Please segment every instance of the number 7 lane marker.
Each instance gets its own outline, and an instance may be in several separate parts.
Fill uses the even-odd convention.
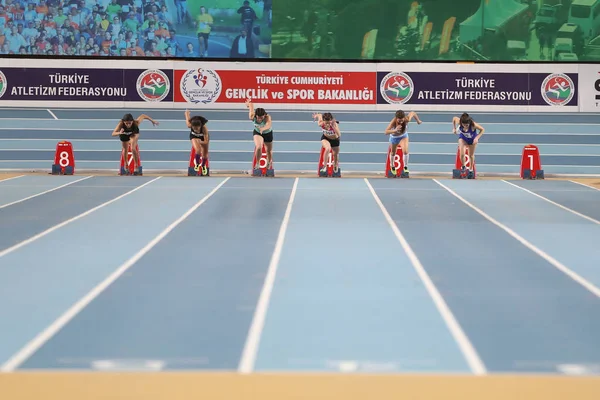
[[[31,199],[51,192],[65,187],[70,185],[90,178],[94,176],[88,176],[83,178],[82,178],[65,184],[45,191],[29,196],[19,200],[13,201],[13,202],[2,205],[0,205],[0,209]]]
[[[77,302],[43,331],[34,338],[4,364],[0,368],[0,372],[12,372],[24,362],[57,333],[89,304],[147,253],[153,248],[173,230],[186,219],[204,203],[231,178],[227,177],[210,192],[170,225],[166,228],[133,256],[123,264],[103,281]],[[159,177],[149,182],[154,182]]]

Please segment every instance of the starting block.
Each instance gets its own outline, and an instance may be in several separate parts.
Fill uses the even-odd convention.
[[[140,165],[138,171],[135,171],[135,165],[131,145],[129,145],[128,150],[128,155],[127,166],[125,166],[125,161],[121,152],[120,167],[120,171],[119,175],[123,176],[124,175],[143,175],[141,161],[141,155],[140,158]],[[136,150],[139,156],[139,146],[136,145]]]
[[[75,161],[74,159],[72,143],[68,141],[61,141],[57,143],[55,152],[54,163],[52,164],[51,175],[74,175],[75,169]]]
[[[192,146],[190,157],[188,169],[188,176],[210,176],[210,164],[209,157],[206,158],[206,162],[205,167],[206,167],[206,171],[204,174],[204,172],[200,167],[197,171],[196,168],[196,164],[195,160],[196,154],[194,149]],[[200,157],[200,165],[202,165],[202,161],[203,161],[202,157]]]
[[[258,164],[259,168],[253,168],[256,164],[256,155],[254,155],[252,165],[253,170],[252,171],[252,176],[260,176],[275,177],[274,168],[267,169],[267,152],[266,147],[263,143],[262,149],[261,156]]]
[[[326,149],[322,147],[321,149],[319,161],[318,176],[321,177],[341,177],[341,168],[338,168],[338,172],[334,172],[333,152],[331,151],[327,152],[327,156],[325,156]],[[325,166],[327,166],[326,171],[321,171]],[[325,165],[325,159],[328,160]]]
[[[405,178],[409,178],[409,174],[404,172],[404,160],[402,148],[399,146],[397,146],[396,151],[393,158],[393,165],[396,172],[395,174],[392,173],[391,168],[390,155],[392,146],[390,145],[388,149],[387,156],[385,171],[385,176],[389,178],[398,178],[396,177]]]
[[[462,163],[460,157],[460,148],[457,149],[457,152],[455,164],[455,168],[452,175],[453,179],[476,179],[477,172],[476,169],[476,164],[474,161],[471,166],[471,158],[469,154],[468,146],[465,150],[465,167],[470,169],[470,173],[467,172],[463,173],[461,169]]]
[[[531,144],[524,146],[522,153],[521,168],[520,175],[522,179],[544,179],[544,172],[541,166],[541,161],[538,147],[534,145]]]

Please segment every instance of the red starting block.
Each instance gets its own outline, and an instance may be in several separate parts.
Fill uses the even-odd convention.
[[[192,146],[188,168],[188,176],[210,176],[210,166],[209,155],[206,159],[204,169],[201,167],[203,159],[201,155],[200,159],[200,164],[198,165],[198,169],[196,169],[196,164],[195,160],[196,154],[195,150]]]
[[[268,162],[266,146],[263,143],[261,155],[258,165],[259,168],[255,168],[256,162],[256,155],[253,156],[252,169],[253,167],[252,176],[263,176],[274,177],[274,169],[267,169]]]
[[[334,170],[334,166],[333,153],[332,151],[328,151],[326,156],[326,151],[323,146],[320,153],[318,175],[320,177],[341,177],[341,168],[338,168],[337,174]],[[325,164],[327,168],[323,171]]]
[[[140,155],[140,165],[138,171],[135,171],[135,165],[131,145],[129,145],[128,150],[128,155],[127,166],[125,166],[125,162],[123,158],[122,152],[121,151],[120,167],[120,171],[119,175],[143,175],[142,170],[141,159]],[[139,156],[139,146],[136,145],[136,150]]]
[[[538,147],[532,144],[524,146],[522,153],[521,166],[521,170],[520,175],[522,179],[544,179],[544,171],[542,170],[541,161],[540,155]]]
[[[71,142],[67,141],[62,141],[57,143],[55,152],[54,163],[52,166],[52,175],[74,175],[75,171],[75,162],[73,152],[73,147]]]
[[[404,172],[404,162],[403,151],[401,146],[397,146],[396,151],[393,158],[393,165],[395,169],[395,174],[392,173],[391,168],[390,156],[392,147],[391,144],[388,149],[387,156],[385,172],[385,176],[389,178],[395,178],[399,177],[404,178],[408,178],[409,174]]]
[[[457,149],[456,159],[455,164],[455,169],[453,169],[453,179],[475,179],[477,174],[476,169],[476,162],[471,163],[471,158],[469,154],[468,146],[465,150],[465,167],[471,170],[471,173],[462,173],[462,163],[460,157],[460,148]]]

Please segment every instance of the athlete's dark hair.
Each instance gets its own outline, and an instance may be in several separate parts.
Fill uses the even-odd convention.
[[[404,111],[400,110],[397,110],[395,114],[395,118],[405,118],[405,114]]]
[[[255,116],[259,116],[260,117],[268,115],[264,108],[256,108],[255,111]]]
[[[121,120],[124,122],[133,121],[134,121],[134,118],[132,114],[130,113],[128,113],[124,115]]]
[[[329,112],[327,112],[322,115],[323,122],[324,121],[329,121],[333,120],[333,115]]]
[[[469,127],[472,127],[474,122],[471,116],[467,113],[463,113],[460,118],[460,123],[463,124],[469,124]]]
[[[193,126],[200,126],[205,124],[209,121],[208,120],[201,116],[195,116],[190,119],[190,124]]]

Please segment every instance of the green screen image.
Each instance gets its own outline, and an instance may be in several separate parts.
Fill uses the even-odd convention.
[[[524,61],[561,62],[600,61],[600,0],[342,0],[276,0],[273,11],[272,57],[288,59],[308,59],[432,61],[437,60],[460,61]]]

